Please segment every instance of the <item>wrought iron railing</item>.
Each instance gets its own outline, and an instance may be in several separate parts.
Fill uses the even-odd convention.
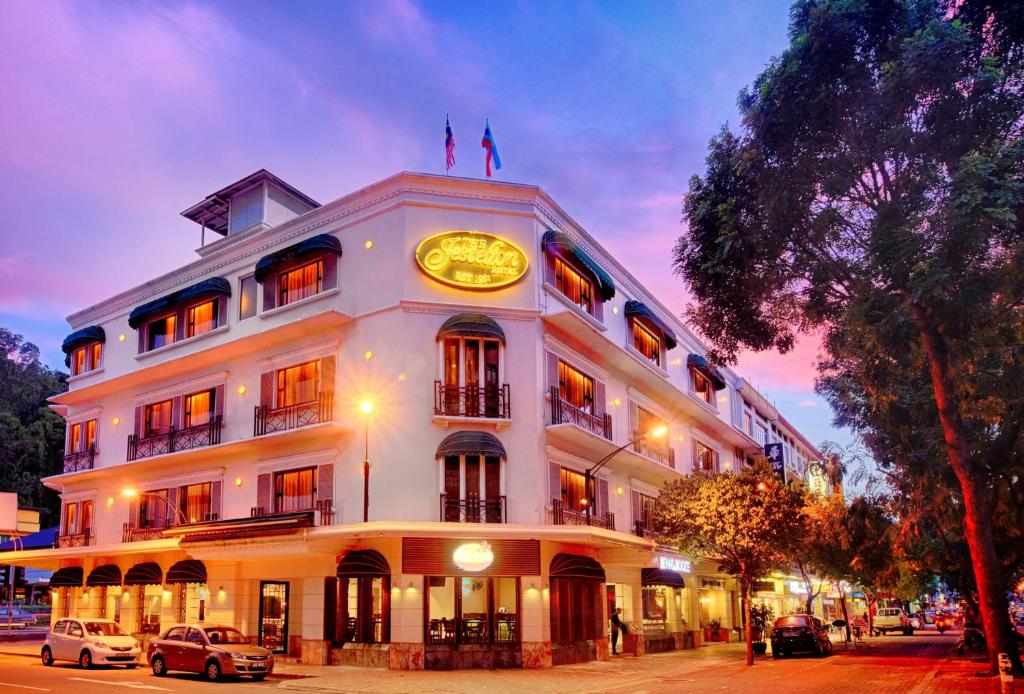
[[[451,498],[442,493],[440,497],[440,520],[446,522],[489,523],[507,523],[506,510],[506,496],[501,496],[496,499],[480,499],[478,495],[470,494],[465,499]]]
[[[318,526],[329,526],[334,523],[335,515],[333,508],[333,502],[329,499],[316,500],[312,508],[291,510],[287,511],[274,511],[273,509],[262,506],[253,506],[250,510],[250,518],[263,518],[286,514],[307,512],[314,514],[314,521],[318,521]]]
[[[589,413],[562,399],[558,387],[551,387],[551,424],[573,424],[585,430],[611,441],[612,437],[612,422],[611,415],[607,413],[600,416]]]
[[[95,446],[91,446],[87,449],[69,453],[64,456],[64,461],[63,470],[65,473],[93,469],[96,451]]]
[[[85,529],[82,533],[72,534],[62,534],[57,537],[57,548],[85,547],[94,543],[95,538],[90,529]]]
[[[132,461],[183,450],[187,450],[219,444],[221,439],[222,416],[218,415],[211,418],[207,423],[182,429],[178,429],[172,426],[167,433],[148,436],[130,435],[128,439],[127,454],[127,460]]]
[[[637,453],[669,467],[675,469],[675,461],[674,450],[670,445],[663,443],[649,440],[644,438],[644,433],[636,430],[633,434],[633,449]]]
[[[255,406],[254,417],[254,436],[260,436],[329,421],[333,419],[333,390],[324,390],[318,394],[315,399],[307,402],[276,408],[271,408],[266,405]]]
[[[434,415],[440,416],[510,419],[510,391],[509,384],[479,387],[473,386],[456,386],[446,385],[439,381],[434,381]]]
[[[552,525],[579,526],[588,526],[599,527],[611,530],[615,530],[615,519],[613,513],[597,514],[588,514],[584,511],[577,511],[564,508],[561,499],[553,499],[551,505],[551,515],[550,520]]]
[[[170,519],[163,520],[151,526],[139,527],[133,522],[123,523],[122,538],[122,543],[159,539],[163,537],[164,530],[174,527],[180,527],[219,520],[219,513],[205,513],[202,519],[183,523]]]
[[[643,520],[637,520],[634,524],[634,534],[639,537],[655,540],[660,540],[662,534],[652,528],[646,526]]]

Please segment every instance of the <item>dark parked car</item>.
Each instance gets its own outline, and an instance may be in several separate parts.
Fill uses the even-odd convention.
[[[809,615],[788,615],[777,619],[770,636],[773,658],[779,658],[797,651],[809,651],[819,656],[829,655],[832,651],[832,646],[826,626],[818,619]]]
[[[195,625],[180,624],[169,627],[161,637],[148,640],[148,657],[153,673],[161,677],[171,670],[175,670],[202,673],[210,680],[217,680],[226,675],[250,675],[256,680],[262,680],[273,671],[274,661],[272,653],[267,649],[250,644],[249,638],[231,626]]]

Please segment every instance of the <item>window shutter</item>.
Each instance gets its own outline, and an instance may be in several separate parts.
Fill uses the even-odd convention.
[[[605,516],[609,511],[609,484],[607,479],[599,478],[597,481],[597,500],[596,498],[597,512],[599,517]]]
[[[269,408],[273,406],[274,392],[274,371],[261,373],[260,382],[260,404]]]
[[[338,271],[338,267],[340,260],[340,255],[332,253],[326,253],[322,259],[323,265],[323,278],[322,285],[324,291],[337,287]]]
[[[183,396],[177,396],[172,399],[171,418],[171,426],[178,429],[183,428]]]
[[[318,465],[317,496],[318,500],[328,500],[333,501],[334,495],[334,463]]]
[[[273,272],[265,278],[262,284],[263,290],[263,311],[267,311],[276,307],[277,293],[277,273]]]
[[[137,437],[141,436],[142,430],[142,421],[143,407],[138,405],[135,409],[134,424],[134,433]]]
[[[333,392],[335,390],[336,370],[336,356],[328,356],[321,359],[321,382],[320,387],[322,391],[329,391]]]
[[[272,475],[268,473],[258,475],[257,482],[257,506],[263,509],[263,513],[271,513],[275,510],[272,507]]]
[[[216,326],[219,327],[227,325],[228,321],[228,301],[227,297],[221,297],[216,299],[217,319]]]
[[[606,387],[604,382],[595,380],[593,385],[594,415],[602,418],[606,411]]]
[[[628,438],[631,440],[636,437],[638,429],[638,420],[637,403],[631,400],[628,402],[629,414],[629,430],[627,434]]]
[[[214,389],[214,415],[217,417],[223,417],[225,402],[225,385],[221,384]]]
[[[131,527],[137,527],[139,518],[139,506],[138,497],[133,497],[129,503],[128,520]]]
[[[215,519],[219,520],[223,518],[222,502],[223,492],[222,494],[223,485],[223,481],[218,480],[211,483],[211,495],[210,508],[211,520]]]
[[[179,488],[172,487],[167,489],[167,508],[163,509],[166,514],[167,525],[178,525],[180,522],[179,505],[178,500]]]
[[[546,359],[547,381],[549,389],[559,387],[558,364],[558,356],[551,352],[546,352]]]
[[[692,463],[691,468],[691,472],[695,472],[701,468],[701,464],[698,457],[698,452],[697,443],[696,439],[691,438],[691,457]]]
[[[549,502],[556,499],[561,500],[562,496],[561,483],[561,468],[558,464],[549,461]]]
[[[631,491],[631,496],[632,518],[635,525],[638,521],[642,521],[642,513],[641,494],[636,491]]]

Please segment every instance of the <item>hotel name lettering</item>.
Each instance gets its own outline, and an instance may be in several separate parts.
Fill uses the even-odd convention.
[[[528,264],[524,251],[511,241],[488,233],[473,231],[450,231],[431,236],[420,243],[415,254],[417,264],[423,272],[435,280],[448,285],[465,289],[495,289],[515,283],[525,275]]]

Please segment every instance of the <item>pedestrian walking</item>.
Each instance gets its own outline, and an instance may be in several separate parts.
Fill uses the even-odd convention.
[[[617,656],[617,647],[620,631],[623,637],[623,642],[625,641],[624,637],[628,632],[628,626],[622,621],[620,616],[622,612],[622,608],[616,608],[613,613],[610,619],[611,623],[612,654]]]

